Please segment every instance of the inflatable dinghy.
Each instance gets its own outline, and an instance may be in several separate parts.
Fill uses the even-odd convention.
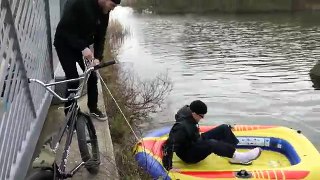
[[[227,180],[236,179],[275,179],[287,180],[291,179],[308,180],[320,180],[320,154],[311,142],[300,132],[286,127],[276,126],[239,125],[235,125],[233,131],[240,141],[237,147],[239,151],[256,147],[260,147],[264,150],[259,158],[250,165],[240,165],[230,164],[227,158],[220,157],[214,154],[212,154],[202,161],[196,164],[186,164],[174,154],[173,161],[173,166],[174,170],[166,171],[162,165],[162,154],[161,147],[167,138],[171,127],[155,130],[144,137],[135,147],[135,158],[139,165],[141,167],[155,179],[178,180],[191,180],[200,179],[198,180],[211,179]],[[200,132],[206,132],[216,126],[200,126]]]

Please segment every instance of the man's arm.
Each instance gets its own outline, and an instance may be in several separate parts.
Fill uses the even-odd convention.
[[[177,147],[180,143],[181,144],[187,143],[188,139],[188,134],[186,130],[186,129],[183,124],[178,122],[177,124],[176,122],[172,129],[169,136],[170,139],[172,144],[175,144]]]
[[[83,13],[84,11],[84,7],[88,6],[84,0],[70,0],[66,2],[63,15],[60,24],[61,27],[63,32],[58,33],[62,38],[66,40],[67,44],[73,48],[78,50],[80,51],[84,50],[87,46],[87,43],[72,32],[74,31],[72,24],[73,23],[80,23],[78,17],[78,13]]]
[[[173,153],[177,147],[181,144],[185,144],[188,139],[188,135],[185,129],[181,123],[176,123],[172,128],[170,132],[169,137],[165,144],[164,143],[163,152],[163,157],[162,161],[163,165],[168,172],[171,168],[172,170],[172,161]]]
[[[94,54],[95,58],[99,59],[101,61],[103,57],[103,53],[105,40],[106,33],[108,25],[109,19],[109,13],[107,14],[102,14],[100,18],[100,23],[97,28],[97,30],[94,37]]]

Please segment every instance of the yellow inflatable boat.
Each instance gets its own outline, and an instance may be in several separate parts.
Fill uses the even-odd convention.
[[[191,180],[200,179],[198,180],[211,179],[227,180],[236,179],[251,179],[294,180],[320,180],[320,154],[310,141],[299,131],[284,127],[276,126],[236,125],[233,130],[240,142],[237,149],[241,151],[243,149],[250,149],[254,147],[260,147],[264,150],[259,158],[254,161],[252,165],[238,165],[230,164],[227,158],[220,157],[213,154],[209,156],[204,160],[196,164],[186,164],[174,155],[173,162],[174,171],[167,172],[162,165],[162,153],[161,148],[164,142],[167,138],[171,127],[162,128],[154,131],[145,136],[135,147],[135,158],[139,165],[147,171],[154,179],[178,180]],[[215,126],[200,126],[200,132],[205,132]]]

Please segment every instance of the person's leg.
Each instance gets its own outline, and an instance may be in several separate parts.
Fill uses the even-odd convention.
[[[98,79],[97,74],[96,72],[92,72],[89,78],[88,83],[88,106],[90,111],[90,115],[96,118],[96,119],[104,121],[107,120],[107,116],[103,112],[99,110],[98,105],[98,89],[97,85]]]
[[[89,77],[87,84],[87,105],[89,109],[91,115],[96,118],[100,120],[107,120],[107,116],[98,109],[98,84],[97,86],[98,80],[97,73],[94,71],[92,71]],[[78,62],[83,71],[85,70],[85,66],[83,61],[81,58]]]
[[[67,79],[71,79],[78,78],[79,76],[76,66],[77,59],[79,56],[78,54],[69,48],[65,46],[61,45],[57,45],[59,46],[56,46],[56,51],[63,70],[64,70],[66,78]],[[74,81],[76,82],[68,82],[67,85],[67,89],[65,95],[65,97],[69,97],[69,96],[71,92],[68,91],[68,89],[77,89],[79,85],[79,81]],[[66,107],[70,106],[71,103],[66,101],[65,106]],[[67,110],[69,109],[65,109],[65,112],[69,111]]]
[[[85,66],[84,61],[82,57],[79,57],[79,59],[77,59],[77,61],[79,65],[83,72],[85,71]]]
[[[181,159],[187,163],[195,163],[199,162],[203,160],[212,153],[223,157],[227,157],[232,158],[235,151],[235,147],[232,145],[221,141],[213,140],[215,139],[212,139],[208,140],[201,140],[197,142],[188,150],[181,154],[177,153],[177,154]]]
[[[226,124],[222,124],[222,125],[216,127],[206,132],[201,134],[201,137],[205,140],[214,139],[216,140],[225,142],[231,144],[235,146],[239,143],[238,139],[236,138],[231,129],[231,126]]]
[[[87,96],[87,105],[90,111],[93,111],[97,109],[98,97],[97,77],[97,75],[95,71],[92,71],[89,77],[87,84]],[[78,63],[82,70],[84,71],[85,69],[85,65],[82,59],[82,58],[78,60]]]
[[[233,155],[232,159],[229,160],[230,163],[235,164],[242,164],[247,165],[252,163],[252,161],[256,159],[261,155],[262,149],[258,147],[255,148],[250,150],[246,152],[241,152],[235,151],[234,155]]]
[[[239,164],[249,164],[260,156],[261,152],[261,148],[255,148],[249,151],[245,152],[237,152],[235,148],[232,144],[230,144],[212,139],[208,140],[201,140],[196,143],[189,149],[184,152],[178,153],[177,154],[180,158],[181,159],[187,163],[197,163],[203,160],[212,153],[222,157],[226,157],[230,158],[230,163]]]
[[[88,96],[88,100],[87,104],[90,111],[93,111],[97,109],[98,97],[98,93],[97,80],[97,76],[96,72],[93,71],[89,77],[87,87]]]

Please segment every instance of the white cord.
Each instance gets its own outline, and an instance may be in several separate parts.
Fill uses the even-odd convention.
[[[108,91],[108,92],[112,98],[120,112],[124,118],[130,128],[134,135],[137,141],[139,141],[140,140],[134,131],[128,120],[121,109],[116,100],[112,94],[110,90],[107,86],[103,79],[102,78],[99,72],[97,70],[96,72],[99,78],[102,82]]]
[[[135,137],[137,141],[138,142],[139,142],[141,138],[138,137],[134,131],[128,120],[121,109],[116,100],[112,94],[110,90],[107,86],[103,79],[102,78],[99,72],[97,70],[96,72],[99,78],[102,82],[108,91],[108,92],[112,98],[120,112],[124,118],[131,130]],[[144,141],[142,140],[141,139],[141,143],[145,154],[150,154],[146,152],[146,148],[144,144]],[[146,164],[146,168],[148,168],[148,158],[147,157],[145,162]],[[151,165],[151,166],[152,167],[154,164]]]

